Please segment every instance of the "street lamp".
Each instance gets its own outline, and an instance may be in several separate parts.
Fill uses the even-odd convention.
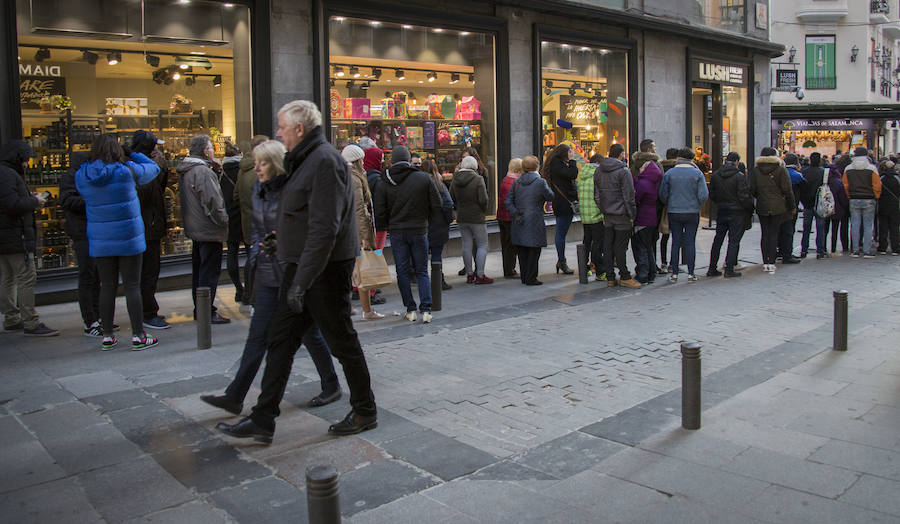
[[[856,62],[859,52],[859,48],[857,45],[853,45],[851,49],[851,53],[850,60],[852,62]]]
[[[789,50],[789,63],[794,63],[795,56],[796,54],[796,50],[795,46],[792,45]]]

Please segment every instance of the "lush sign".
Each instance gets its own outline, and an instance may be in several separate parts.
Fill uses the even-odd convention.
[[[748,78],[749,68],[744,65],[715,62],[703,59],[693,59],[691,62],[691,77],[692,81],[707,82],[740,86],[746,86]]]
[[[794,69],[778,69],[776,72],[776,87],[794,87],[798,86],[799,76],[799,72]]]

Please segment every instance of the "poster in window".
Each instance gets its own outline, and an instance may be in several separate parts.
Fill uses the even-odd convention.
[[[763,2],[758,2],[754,5],[756,6],[755,21],[755,25],[757,29],[768,29],[768,7],[767,3]]]
[[[117,97],[113,98],[107,98],[105,103],[106,115],[113,116],[146,116],[149,114],[148,103],[148,98],[126,98]]]
[[[817,88],[834,87],[835,71],[835,36],[806,36],[806,80],[807,88]]]
[[[20,99],[22,109],[41,109],[41,99],[55,95],[66,95],[65,77],[20,75]]]

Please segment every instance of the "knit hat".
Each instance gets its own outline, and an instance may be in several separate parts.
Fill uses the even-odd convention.
[[[356,145],[350,144],[343,149],[341,153],[344,159],[349,163],[353,163],[358,160],[363,159],[365,155],[363,149]]]
[[[363,136],[359,141],[359,147],[365,150],[371,148],[376,147],[374,140],[367,136]]]
[[[411,156],[408,148],[404,146],[397,146],[392,150],[391,157],[391,164],[395,164],[399,162],[410,162]]]
[[[789,153],[784,156],[784,161],[786,165],[796,165],[799,163],[799,159],[797,155],[793,153]]]
[[[376,147],[372,147],[364,150],[364,168],[367,170],[376,170],[380,171],[382,168],[383,158],[383,154],[382,150]]]
[[[868,156],[868,152],[867,148],[861,146],[854,149],[854,156],[862,157],[866,157]]]

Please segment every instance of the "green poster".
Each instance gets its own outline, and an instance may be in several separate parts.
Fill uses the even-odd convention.
[[[805,62],[806,74],[806,89],[836,89],[835,56],[835,36],[806,36],[806,58]]]

